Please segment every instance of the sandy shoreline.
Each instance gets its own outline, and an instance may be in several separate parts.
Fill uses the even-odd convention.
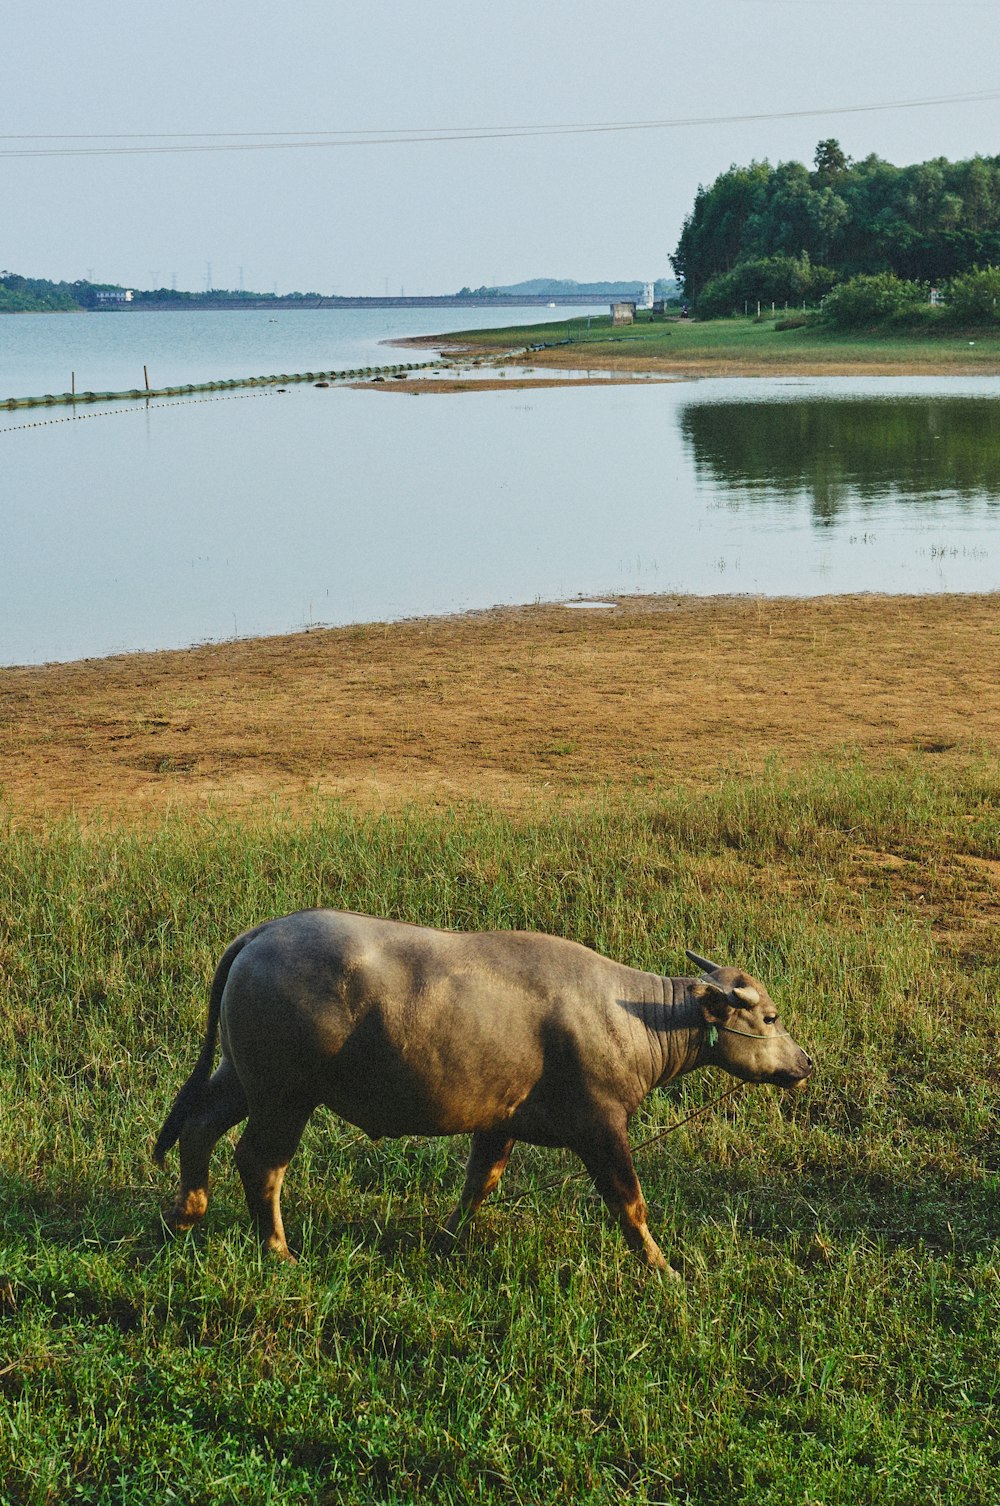
[[[874,769],[908,756],[966,766],[995,754],[1000,742],[1000,594],[970,596],[852,596],[803,599],[659,597],[619,598],[613,611],[573,611],[557,605],[497,609],[465,616],[349,627],[67,664],[0,670],[0,782],[5,810],[13,820],[46,821],[74,811],[86,818],[153,819],[167,810],[244,809],[259,801],[295,807],[321,796],[369,809],[488,801],[510,809],[668,783],[705,783],[728,771],[759,771],[772,756],[795,767],[821,757],[861,757]]]

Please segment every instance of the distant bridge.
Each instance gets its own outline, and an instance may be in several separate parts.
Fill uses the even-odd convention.
[[[429,308],[515,308],[529,306],[548,306],[565,307],[603,305],[610,302],[609,298],[582,294],[557,294],[552,296],[542,295],[485,297],[481,296],[346,297],[262,298],[214,299],[202,296],[188,300],[178,296],[162,301],[139,298],[129,303],[100,308],[94,312],[125,313],[140,311],[187,311],[196,310],[229,311],[290,309]]]

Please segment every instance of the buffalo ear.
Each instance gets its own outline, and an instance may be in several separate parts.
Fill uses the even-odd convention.
[[[754,1008],[761,1002],[759,992],[751,985],[741,985],[732,987],[731,994],[736,1003],[736,1007],[749,1008]]]
[[[727,991],[708,979],[700,979],[692,985],[692,997],[700,1006],[703,1018],[707,1024],[725,1022],[731,1014],[731,1007]]]

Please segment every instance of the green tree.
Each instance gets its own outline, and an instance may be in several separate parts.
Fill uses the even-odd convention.
[[[733,167],[718,178],[711,188],[699,187],[693,208],[684,223],[677,249],[670,259],[688,298],[695,298],[711,277],[729,271],[744,255],[753,254],[749,245],[748,224],[766,200],[768,186],[773,173],[770,164],[753,162],[746,168]]]
[[[829,138],[818,143],[814,156],[815,178],[822,185],[828,185],[841,176],[847,170],[850,160],[843,151],[838,140],[834,138]]]

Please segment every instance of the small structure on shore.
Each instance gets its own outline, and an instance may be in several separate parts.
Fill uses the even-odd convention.
[[[636,304],[632,301],[623,301],[610,304],[610,308],[613,326],[623,326],[632,324],[635,318]]]

